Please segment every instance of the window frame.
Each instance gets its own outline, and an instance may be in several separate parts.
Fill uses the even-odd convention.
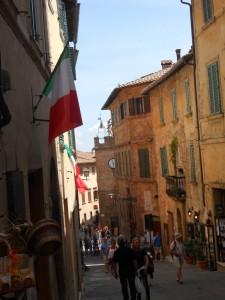
[[[150,160],[150,152],[148,148],[139,148],[138,151],[138,156],[139,170],[139,174],[140,178],[151,178],[151,172],[150,165],[151,167]]]
[[[161,173],[163,177],[167,177],[169,174],[169,170],[168,159],[167,150],[166,146],[162,146],[164,147],[160,147],[160,153],[161,169]]]
[[[213,18],[213,5],[212,0],[202,0],[202,7],[203,15],[204,23],[206,24],[210,22]]]
[[[207,65],[208,85],[209,102],[210,106],[210,114],[218,114],[222,112],[222,106],[221,87],[220,78],[219,65],[218,60],[215,61]],[[213,73],[213,67],[217,67],[216,68],[214,71],[215,73],[216,71],[216,78],[217,82],[215,82],[215,78]],[[214,89],[216,88],[215,84],[217,84],[217,91]],[[217,96],[217,100],[216,98]]]

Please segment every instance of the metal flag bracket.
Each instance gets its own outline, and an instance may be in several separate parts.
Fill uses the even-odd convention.
[[[31,123],[36,125],[39,126],[40,124],[40,122],[49,122],[49,119],[36,118],[35,113],[43,97],[43,94],[33,94],[33,91],[31,87],[32,106],[32,121]],[[36,103],[35,105],[35,100],[38,98],[37,102]]]

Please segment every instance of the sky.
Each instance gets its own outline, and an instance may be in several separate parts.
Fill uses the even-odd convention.
[[[100,115],[105,125],[110,116],[109,111],[101,111],[101,108],[114,88],[121,84],[134,80],[150,73],[155,72],[161,69],[161,60],[168,59],[172,59],[175,63],[176,59],[175,49],[180,48],[182,55],[186,54],[189,50],[191,46],[191,35],[189,6],[181,4],[180,0],[79,0],[80,4],[80,10],[77,47],[79,53],[76,68],[76,87],[83,121],[83,125],[75,130],[77,149],[83,151],[91,151],[94,146],[94,137],[98,135],[99,119]]]

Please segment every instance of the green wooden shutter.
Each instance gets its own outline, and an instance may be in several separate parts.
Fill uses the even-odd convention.
[[[162,147],[161,149],[160,147],[160,152],[161,164],[162,176],[167,176],[168,174],[168,165],[167,152],[166,147]]]
[[[177,113],[176,98],[176,90],[173,90],[171,94],[172,104],[172,108],[173,120],[176,120],[177,118]]]
[[[164,124],[164,111],[163,102],[163,98],[161,95],[158,99],[159,108],[160,118],[160,123],[161,125]]]
[[[63,36],[65,43],[68,41],[68,33],[67,18],[65,4],[62,0],[57,0],[58,17],[60,30],[62,31],[63,35]]]
[[[69,146],[70,148],[75,149],[75,140],[74,131],[73,130],[69,130],[68,132],[68,136]]]
[[[139,165],[140,177],[145,178],[149,178],[150,176],[150,170],[149,157],[149,153],[148,149],[138,149]]]
[[[189,145],[190,161],[190,178],[191,182],[196,182],[196,176],[195,161],[194,146],[195,145],[191,144]]]
[[[190,95],[190,86],[188,78],[186,81],[185,79],[185,85],[186,101],[186,112],[189,113],[191,112],[191,108]]]
[[[219,79],[218,62],[211,64],[208,67],[208,75],[209,87],[210,103],[210,107],[211,113],[220,113],[222,109],[221,104],[220,88]]]
[[[202,0],[203,4],[203,8],[204,20],[206,24],[212,17],[212,1],[210,0]]]

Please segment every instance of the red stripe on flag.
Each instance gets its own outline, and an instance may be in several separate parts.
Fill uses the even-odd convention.
[[[61,98],[51,107],[50,112],[49,135],[49,145],[52,141],[52,140],[58,136],[63,133],[79,126],[83,124],[82,121],[77,95],[75,90],[71,90],[69,94]]]

